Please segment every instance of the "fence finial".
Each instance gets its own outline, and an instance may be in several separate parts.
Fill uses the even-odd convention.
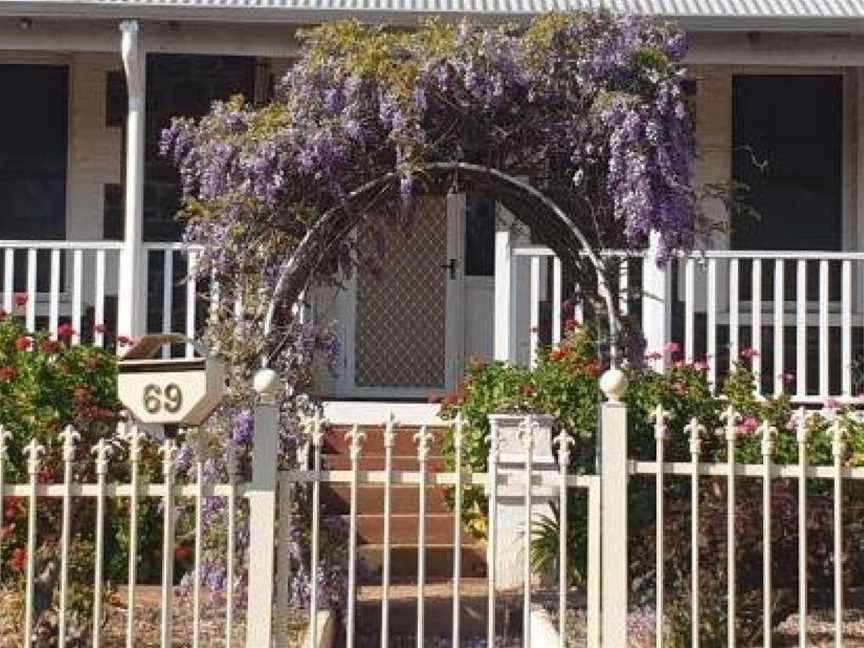
[[[163,445],[159,447],[158,452],[163,456],[163,473],[165,476],[172,475],[174,470],[178,450],[175,440],[168,438]]]
[[[108,458],[112,452],[112,447],[103,437],[98,440],[91,450],[91,453],[96,457],[96,471],[97,475],[103,475],[107,474]]]
[[[658,404],[649,414],[649,418],[654,421],[654,425],[655,439],[660,440],[665,440],[667,437],[668,428],[667,424],[671,417],[671,412],[665,409],[662,404]]]
[[[793,418],[796,428],[796,439],[799,444],[804,444],[806,443],[809,430],[808,427],[818,415],[815,411],[808,412],[803,406],[798,408],[793,416]]]
[[[701,452],[702,441],[701,437],[706,431],[706,427],[694,416],[684,428],[684,431],[690,434],[689,446],[691,455],[698,456]]]
[[[392,410],[390,410],[384,424],[383,441],[385,448],[391,448],[395,445],[396,429],[398,422]]]
[[[360,457],[362,449],[362,443],[366,438],[366,434],[360,430],[358,425],[354,424],[349,432],[345,434],[345,439],[350,442],[349,450],[351,459],[356,461]]]
[[[24,448],[23,451],[28,458],[28,471],[31,475],[39,472],[40,466],[40,459],[45,451],[45,447],[38,443],[34,437]]]
[[[81,439],[80,435],[71,425],[67,425],[58,435],[63,442],[62,457],[64,462],[70,462],[74,459],[75,449],[75,443]]]
[[[737,437],[737,424],[741,421],[741,417],[731,404],[720,414],[720,420],[725,422],[725,439],[728,441],[735,441]]]
[[[4,426],[0,425],[0,459],[5,458],[8,449],[7,444],[8,440],[12,437],[11,433],[6,430]]]
[[[307,423],[309,430],[309,434],[313,446],[317,448],[321,447],[323,443],[324,431],[327,424],[326,418],[322,417],[320,412],[316,410],[312,418],[307,421]]]
[[[433,438],[433,434],[429,432],[427,426],[423,425],[420,429],[414,436],[414,440],[417,444],[417,455],[419,461],[425,461],[428,457],[430,448],[429,445]]]
[[[842,457],[845,452],[845,435],[846,431],[840,419],[836,417],[829,430],[832,436],[832,456],[837,457]]]
[[[454,448],[458,449],[462,447],[464,428],[464,419],[461,411],[457,412],[456,416],[452,424]]]
[[[558,455],[559,459],[559,465],[564,466],[569,465],[570,450],[575,444],[575,440],[563,427],[553,440],[553,446],[558,447],[559,451]]]
[[[777,428],[771,425],[769,421],[764,420],[761,425],[757,428],[756,432],[761,438],[761,451],[763,456],[769,456],[773,454],[775,449],[775,442],[777,434]]]
[[[613,368],[606,371],[602,376],[599,383],[602,391],[611,402],[620,402],[626,393],[629,383],[627,376],[624,372],[617,368]]]

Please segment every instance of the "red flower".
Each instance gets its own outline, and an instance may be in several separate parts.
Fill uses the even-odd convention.
[[[41,351],[46,354],[52,354],[57,352],[60,348],[59,342],[52,340],[44,340],[41,345]]]
[[[58,327],[57,332],[57,338],[61,340],[67,339],[71,339],[74,334],[76,333],[70,324],[64,323]]]
[[[22,307],[26,305],[28,301],[28,295],[24,293],[16,293],[13,298],[13,302],[16,307]]]
[[[534,396],[536,394],[536,390],[534,386],[530,384],[526,384],[521,387],[520,392],[523,396],[528,397]]]
[[[76,402],[81,403],[88,401],[90,397],[90,393],[89,390],[83,387],[79,387],[74,389],[73,394],[73,398]]]
[[[0,320],[4,319],[8,316],[8,312],[5,309],[1,308],[0,309]]]
[[[8,562],[9,570],[16,572],[21,572],[26,568],[27,560],[27,554],[26,549],[19,547],[12,550],[12,556]]]
[[[15,345],[18,350],[22,352],[27,351],[32,345],[32,341],[29,337],[22,336],[15,339]]]
[[[96,371],[102,368],[102,362],[97,358],[89,358],[86,363],[86,368],[90,371]]]
[[[93,329],[95,334],[103,334],[106,330],[105,326],[101,324],[96,324]]]
[[[579,327],[578,321],[574,318],[569,318],[564,322],[564,327],[566,331],[572,331]]]
[[[15,528],[15,524],[10,524],[0,528],[0,542],[8,539],[13,535]]]
[[[0,382],[9,383],[15,378],[15,370],[11,367],[2,367],[0,370]]]
[[[598,377],[601,373],[602,369],[598,361],[595,360],[586,366],[585,371],[588,376],[594,378]]]
[[[487,365],[485,361],[480,358],[476,357],[470,357],[468,363],[468,367],[473,371],[481,371],[485,369]]]
[[[187,547],[179,546],[176,547],[174,552],[175,556],[175,559],[180,560],[185,560],[192,554],[192,550]]]
[[[566,357],[567,354],[565,349],[561,348],[556,348],[550,352],[549,357],[552,361],[557,361],[561,360]]]

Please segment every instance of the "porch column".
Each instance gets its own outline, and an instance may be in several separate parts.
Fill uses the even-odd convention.
[[[646,355],[659,354],[663,358],[652,365],[655,369],[662,371],[665,367],[667,362],[665,348],[671,337],[671,274],[667,263],[658,264],[660,251],[660,235],[656,232],[652,232],[649,246],[643,263],[643,302],[642,327],[646,342]]]
[[[514,288],[515,288],[511,232],[508,228],[495,231],[494,285],[493,358],[498,361],[509,362],[515,360],[515,330],[513,312]]]
[[[143,229],[144,165],[145,143],[145,67],[146,54],[141,43],[139,24],[134,20],[122,21],[119,27],[122,34],[122,56],[128,91],[128,110],[126,136],[125,201],[124,241],[120,261],[120,276],[118,290],[118,334],[138,338],[144,331],[145,312],[146,274],[144,264]]]

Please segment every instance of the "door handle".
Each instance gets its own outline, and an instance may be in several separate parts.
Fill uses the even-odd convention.
[[[456,263],[457,263],[455,258],[451,258],[448,263],[439,265],[442,269],[449,270],[449,280],[456,280]]]

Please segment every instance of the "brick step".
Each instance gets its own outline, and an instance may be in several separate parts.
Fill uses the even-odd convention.
[[[417,514],[419,506],[418,488],[411,486],[393,486],[391,492],[391,514]],[[349,515],[350,511],[350,486],[341,484],[322,488],[322,502],[329,513]],[[384,486],[372,485],[358,487],[358,513],[382,515],[384,510]],[[427,488],[426,495],[427,512],[432,514],[439,513],[445,514],[449,512],[444,495],[444,488]]]
[[[391,545],[391,581],[395,583],[402,582],[416,582],[418,557],[416,545]],[[426,547],[426,574],[428,581],[451,579],[453,574],[454,552],[452,546],[434,545]],[[383,560],[383,546],[379,544],[358,546],[358,553],[363,562],[365,575],[362,580],[363,584],[378,585],[381,581],[381,567]],[[485,546],[477,544],[469,546],[462,546],[461,553],[462,574],[467,578],[482,578],[486,576]]]
[[[390,537],[391,543],[412,546],[416,545],[418,538],[418,515],[415,513],[392,515],[390,519]],[[453,535],[453,515],[435,513],[426,515],[425,543],[430,544],[448,545],[452,543]],[[357,524],[358,544],[383,544],[384,517],[380,515],[368,515],[362,514],[357,516]],[[463,545],[473,545],[477,542],[466,531],[462,535]],[[341,515],[346,530],[350,521],[349,516]]]
[[[322,458],[322,470],[351,470],[351,461],[349,456],[341,454],[324,454]],[[378,456],[367,456],[365,454],[360,456],[359,465],[359,470],[376,471],[385,470],[385,458]],[[392,465],[394,471],[414,472],[419,471],[419,463],[416,457],[394,457]],[[432,456],[427,461],[427,472],[441,472],[445,470],[445,461],[443,457]]]
[[[348,454],[349,441],[345,439],[345,434],[352,428],[348,426],[332,426],[327,429],[324,441],[324,452],[334,454]],[[416,456],[417,445],[413,437],[419,431],[419,427],[397,427],[394,445],[394,456]],[[383,440],[383,425],[381,426],[361,426],[360,429],[366,434],[366,438],[363,442],[363,454],[371,456],[383,456],[385,452]],[[441,443],[447,430],[443,427],[427,428],[434,435],[429,447],[432,455],[440,454]]]

